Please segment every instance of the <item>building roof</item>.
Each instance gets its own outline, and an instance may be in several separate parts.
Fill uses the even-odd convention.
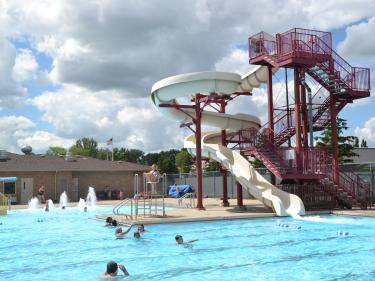
[[[356,157],[353,157],[354,163],[374,163],[375,161],[375,148],[355,148],[354,151],[356,153],[360,156]]]
[[[27,171],[31,172],[40,171],[130,171],[132,172],[147,171],[151,168],[148,166],[122,161],[114,161],[102,160],[89,157],[79,156],[73,156],[69,162],[64,156],[42,155],[23,155],[8,153],[8,161],[0,161],[0,172],[23,172]]]

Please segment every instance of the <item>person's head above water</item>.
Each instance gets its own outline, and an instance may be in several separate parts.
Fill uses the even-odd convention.
[[[122,228],[120,227],[116,229],[115,232],[116,234],[121,233],[122,233]]]
[[[143,223],[142,225],[141,223],[138,227],[138,232],[144,232],[145,230]]]
[[[111,275],[113,275],[117,273],[118,269],[118,265],[117,263],[113,261],[109,261],[107,264],[107,270],[106,272]]]
[[[112,226],[117,226],[118,224],[116,220],[112,220],[111,224],[112,222]]]
[[[112,217],[107,217],[106,219],[106,223],[112,223]]]
[[[66,206],[62,206],[62,210],[65,210],[66,208]]]
[[[137,239],[141,237],[140,234],[139,230],[138,232],[137,230],[136,233],[135,231],[133,235],[135,239],[136,237]]]
[[[176,234],[175,239],[178,244],[182,244],[183,242],[183,237],[181,235],[177,235]]]

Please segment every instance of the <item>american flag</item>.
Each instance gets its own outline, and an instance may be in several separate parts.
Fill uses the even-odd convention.
[[[109,139],[106,141],[107,146],[108,145],[113,145],[113,137]]]

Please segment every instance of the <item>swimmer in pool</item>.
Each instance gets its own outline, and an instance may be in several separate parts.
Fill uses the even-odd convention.
[[[145,232],[145,229],[143,224],[140,224],[138,227],[138,232],[140,233]]]
[[[133,226],[133,224],[131,224],[126,231],[123,231],[121,227],[117,228],[115,231],[116,240],[117,239],[123,239],[126,234],[130,232],[130,231]]]
[[[177,235],[176,234],[175,239],[178,245],[179,244],[188,244],[198,241],[198,239],[191,240],[187,241],[184,241],[182,236],[181,235]]]
[[[118,267],[122,271],[125,276],[129,276],[129,274],[124,265],[120,264],[117,264],[117,263],[113,261],[109,261],[107,264],[107,268],[106,272],[102,273],[100,276],[101,279],[116,279],[119,277],[118,274]]]

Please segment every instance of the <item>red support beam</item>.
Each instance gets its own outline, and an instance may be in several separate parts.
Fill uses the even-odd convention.
[[[339,185],[339,170],[338,151],[338,139],[337,124],[336,119],[337,115],[336,108],[336,101],[335,97],[331,94],[330,109],[330,113],[332,133],[332,170],[333,182],[338,185]]]
[[[221,169],[222,178],[223,196],[223,200],[222,204],[225,208],[226,207],[230,205],[228,199],[227,177],[227,171],[223,166]],[[225,130],[221,130],[221,141],[223,146],[226,146],[226,132]],[[226,104],[225,100],[222,100],[220,104],[220,113],[225,113],[225,110]]]
[[[295,113],[295,122],[296,142],[296,158],[297,170],[300,170],[301,168],[300,154],[302,150],[301,129],[301,120],[300,116],[301,112],[300,101],[300,72],[298,68],[294,68],[294,79],[295,109],[294,107]]]
[[[273,97],[272,78],[272,68],[271,66],[267,66],[267,90],[268,110],[268,121],[269,137],[271,142],[273,143],[274,139],[274,125],[273,110],[274,112],[273,103]],[[271,175],[271,183],[274,184],[276,183],[276,179],[274,174],[272,172]]]
[[[243,194],[242,185],[238,182],[236,180],[237,196],[237,207],[242,208],[244,207],[243,202]]]
[[[268,108],[268,127],[270,131],[270,135],[271,141],[273,141],[274,135],[274,129],[273,110],[273,98],[272,79],[272,68],[271,66],[267,66],[267,88]]]
[[[303,144],[303,148],[302,159],[301,163],[303,171],[307,171],[308,161],[308,118],[307,113],[308,113],[307,109],[306,96],[306,89],[302,84],[300,87],[301,104],[302,130],[303,139],[302,137]],[[306,75],[303,73],[301,73],[301,75]]]
[[[195,131],[196,147],[196,166],[197,188],[197,208],[200,210],[204,210],[203,203],[202,177],[202,156],[201,149],[202,151],[201,144],[201,112],[200,103],[197,97],[200,95],[196,95],[195,102],[195,119],[194,121],[196,129]]]

